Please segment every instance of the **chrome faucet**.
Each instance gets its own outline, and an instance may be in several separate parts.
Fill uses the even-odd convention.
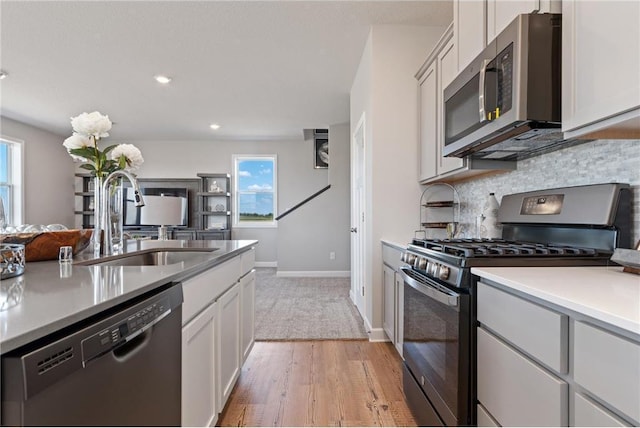
[[[134,175],[124,170],[117,170],[108,175],[103,182],[102,196],[103,218],[101,223],[104,227],[104,246],[105,244],[104,254],[109,255],[114,254],[114,249],[110,216],[111,208],[110,204],[111,198],[109,198],[108,193],[111,181],[115,178],[119,177],[123,177],[128,179],[133,187],[136,207],[141,207],[145,205],[138,183]],[[121,214],[117,219],[118,223],[116,226],[118,230],[122,230],[123,219]],[[121,240],[124,239],[120,235]]]

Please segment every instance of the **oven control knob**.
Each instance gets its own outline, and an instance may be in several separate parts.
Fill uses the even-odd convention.
[[[448,279],[450,274],[450,268],[444,265],[440,265],[439,273],[438,274],[438,278],[442,280],[446,280]]]
[[[408,253],[404,252],[401,255],[401,259],[400,257],[401,262],[406,262],[407,254]]]
[[[436,270],[437,266],[437,264],[433,262],[429,261],[427,264],[426,270],[429,275],[432,276],[433,276]]]
[[[413,265],[415,261],[416,257],[416,255],[412,254],[407,254],[405,262],[409,264],[409,265]]]
[[[420,270],[425,270],[425,269],[427,265],[427,259],[422,257],[417,257],[414,266],[415,267]]]

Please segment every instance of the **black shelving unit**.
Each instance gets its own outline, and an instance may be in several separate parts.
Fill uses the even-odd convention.
[[[232,219],[231,194],[231,175],[226,173],[198,173],[197,175],[201,180],[200,190],[197,194],[199,201],[199,209],[198,214],[200,217],[202,229],[197,231],[197,239],[221,239],[226,240],[231,239]]]

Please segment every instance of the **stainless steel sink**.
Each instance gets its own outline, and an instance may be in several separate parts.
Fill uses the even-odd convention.
[[[128,254],[79,262],[75,264],[88,266],[89,265],[112,266],[158,266],[169,265],[200,258],[205,254],[203,251],[182,251],[159,250],[141,253]]]

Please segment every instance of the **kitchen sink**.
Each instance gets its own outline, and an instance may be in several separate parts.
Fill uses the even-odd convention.
[[[203,251],[184,251],[158,250],[147,252],[121,255],[79,262],[75,264],[89,266],[89,265],[110,266],[158,266],[169,265],[199,258],[203,256]],[[211,252],[216,249],[210,249]]]

